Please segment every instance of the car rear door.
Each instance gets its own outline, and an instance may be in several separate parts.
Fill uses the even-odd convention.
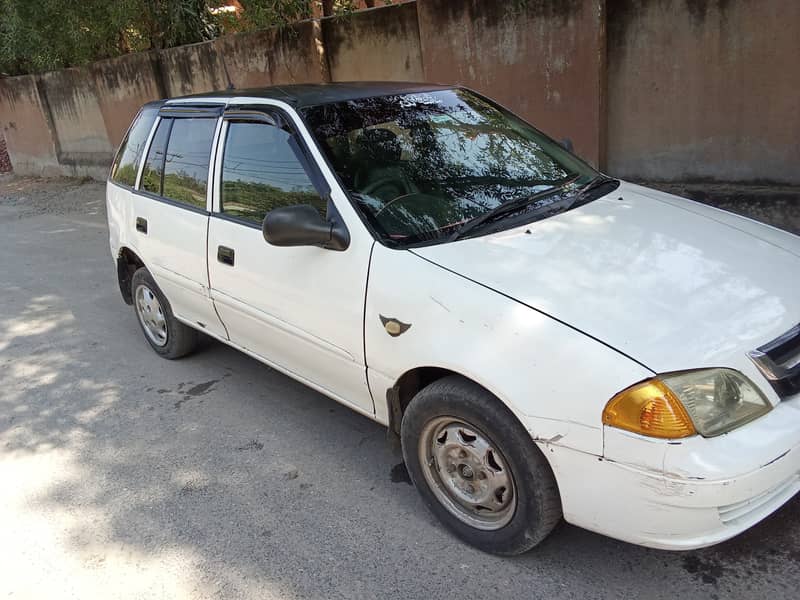
[[[226,112],[218,144],[215,172],[214,206],[209,225],[208,259],[211,291],[216,308],[229,333],[231,342],[360,412],[371,414],[375,411],[367,384],[363,345],[363,314],[366,283],[372,239],[366,235],[352,235],[350,246],[343,252],[314,247],[276,247],[265,243],[260,226],[267,211],[284,205],[309,204],[323,215],[337,209],[311,151],[290,114],[274,109],[244,110],[233,107]]]
[[[226,332],[215,311],[209,293],[206,249],[210,202],[209,181],[212,148],[218,131],[222,107],[194,107],[184,106],[162,108],[149,140],[147,153],[133,194],[130,218],[134,237],[131,243],[168,299],[176,317],[194,327],[224,338]]]

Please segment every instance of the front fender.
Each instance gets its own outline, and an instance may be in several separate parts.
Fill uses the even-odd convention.
[[[494,394],[512,410],[536,439],[599,455],[603,448],[602,411],[607,401],[617,392],[638,381],[651,377],[653,373],[624,355],[572,328],[486,287],[446,270],[407,251],[392,250],[376,243],[371,261],[365,316],[365,348],[370,377],[370,386],[377,405],[385,400],[387,391],[402,374],[418,366],[435,366],[459,373],[475,381]],[[397,321],[401,326],[386,325],[387,321]]]

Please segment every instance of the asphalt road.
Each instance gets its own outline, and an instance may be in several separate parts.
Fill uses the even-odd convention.
[[[0,179],[0,597],[21,598],[509,598],[797,598],[800,585],[800,497],[741,537],[708,550],[674,554],[635,547],[563,524],[540,547],[521,557],[507,560],[480,553],[452,538],[426,511],[413,488],[405,482],[399,458],[388,449],[383,428],[224,345],[213,342],[191,357],[172,362],[157,358],[144,341],[133,312],[120,298],[108,248],[101,185]]]

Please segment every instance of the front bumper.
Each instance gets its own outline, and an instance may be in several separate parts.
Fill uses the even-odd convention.
[[[800,491],[800,396],[779,405],[765,417],[725,436],[709,439],[697,438],[692,442],[680,444],[657,443],[639,438],[640,454],[632,453],[636,446],[630,438],[627,443],[628,455],[634,458],[650,455],[654,464],[643,466],[596,456],[539,441],[540,447],[550,461],[559,484],[565,519],[572,524],[625,541],[655,548],[674,550],[688,550],[712,545],[731,538],[748,529],[775,511]],[[663,454],[658,458],[657,448],[663,449]]]

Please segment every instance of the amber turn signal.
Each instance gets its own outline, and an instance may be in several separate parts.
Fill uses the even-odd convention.
[[[631,387],[619,393],[608,402],[603,412],[603,424],[651,437],[672,439],[688,437],[697,434],[692,421],[681,402],[669,388],[658,379],[652,379]]]

